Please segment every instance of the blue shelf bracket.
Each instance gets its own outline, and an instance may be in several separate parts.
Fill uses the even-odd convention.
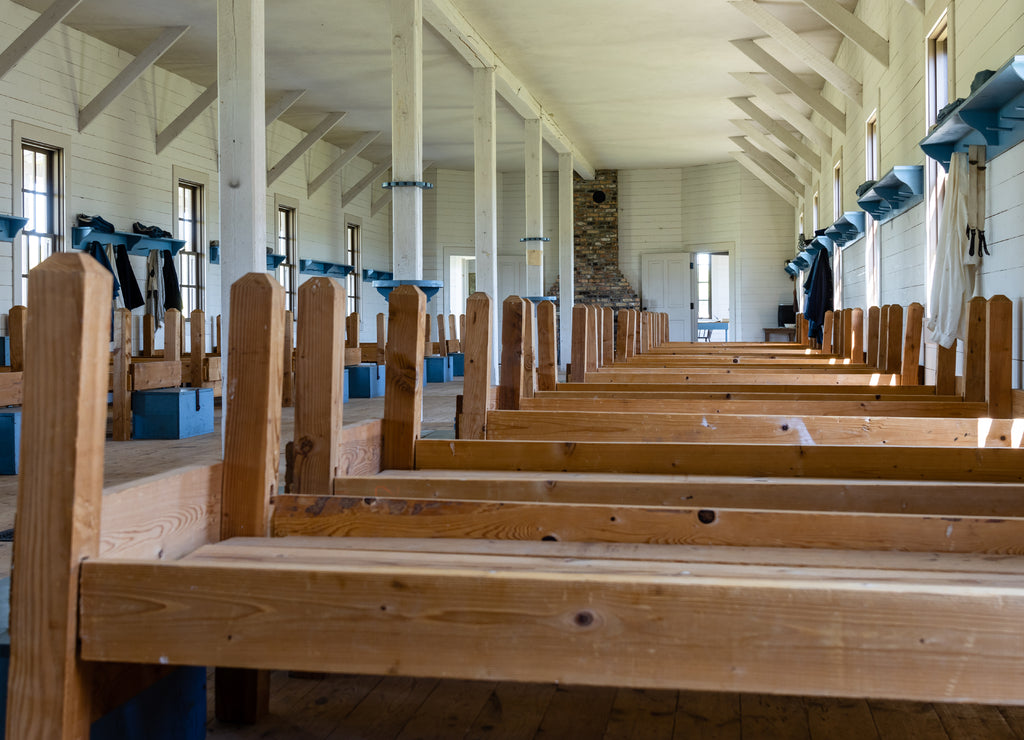
[[[3,215],[0,218],[0,241],[13,242],[28,222],[27,218]]]
[[[519,240],[521,243],[526,242],[549,242],[551,238],[541,236],[539,237],[524,237]]]
[[[832,225],[825,229],[825,236],[829,238],[838,246],[842,247],[860,238],[865,233],[865,211],[860,211],[844,212]]]
[[[924,196],[924,174],[922,165],[895,166],[858,199],[858,203],[875,221],[884,222],[905,211],[923,200]]]
[[[344,277],[353,272],[355,268],[350,265],[311,259],[299,259],[299,271],[303,274],[321,275],[326,276]]]
[[[363,281],[370,282],[381,280],[389,280],[393,279],[393,273],[389,271],[366,269],[362,270],[362,277]]]
[[[390,181],[382,183],[381,187],[384,189],[391,189],[399,187],[417,187],[426,190],[435,188],[434,187],[433,183],[421,181]]]
[[[286,257],[285,255],[267,253],[266,258],[266,267],[267,271],[274,271],[283,263]]]
[[[184,248],[185,240],[149,237],[142,234],[123,232],[107,232],[95,231],[90,227],[72,227],[72,248],[83,250],[89,242],[95,241],[105,245],[125,246],[129,254],[137,256],[147,256],[150,251],[170,251],[172,255],[176,255]]]
[[[373,286],[387,301],[392,290],[402,285],[412,285],[421,289],[424,293],[428,302],[443,286],[443,281],[437,280],[395,280],[379,280],[374,282]]]

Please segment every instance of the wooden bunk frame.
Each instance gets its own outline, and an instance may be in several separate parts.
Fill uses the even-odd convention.
[[[869,525],[821,550],[784,536],[773,546],[717,547],[661,544],[657,527],[638,545],[638,526],[610,527],[635,533],[622,541],[556,542],[330,536],[326,511],[347,498],[322,489],[277,496],[284,294],[267,274],[250,274],[233,286],[224,464],[180,471],[105,493],[102,486],[109,275],[82,255],[59,254],[31,272],[28,364],[45,370],[26,377],[24,447],[14,555],[8,737],[87,737],[97,685],[111,674],[134,675],[124,664],[215,665],[231,668],[222,684],[255,702],[260,668],[658,687],[1024,704],[1024,647],[1018,630],[1024,611],[1023,560],[994,533],[1020,530],[1013,516],[1024,476],[1019,449],[921,449],[908,459],[874,462],[880,469],[897,461],[904,477],[936,480],[926,488],[870,480],[798,481],[796,498],[871,499],[886,509],[897,490],[919,506],[888,515],[905,528],[876,533]],[[400,495],[433,484],[446,492],[475,477],[481,490],[550,491],[562,486],[613,492],[615,470],[634,471],[627,488],[650,501],[659,486],[687,495],[681,468],[699,457],[684,446],[418,440],[425,299],[416,288],[397,288],[391,295],[384,423],[342,430],[338,386],[340,342],[330,340],[344,304],[342,289],[309,280],[299,293],[315,303],[301,309],[296,402],[318,397],[301,429],[296,409],[296,444],[325,479],[365,472],[333,484]],[[952,552],[934,553],[935,511],[987,511],[987,519],[968,515],[976,535]],[[278,512],[294,511],[289,538],[266,538],[273,500]],[[839,527],[884,517],[857,507],[830,512]],[[946,483],[970,457],[978,477],[1015,484]],[[724,481],[734,495],[757,495],[771,480]],[[621,502],[609,523],[643,512]],[[559,512],[567,503],[539,501],[529,511]],[[700,510],[696,519],[708,528],[718,521],[717,510]],[[827,518],[819,510],[789,512],[807,522]],[[915,535],[915,552],[884,551]],[[717,479],[693,484],[714,497]],[[357,458],[345,458],[347,439],[356,441]],[[873,477],[855,462],[848,477]],[[538,531],[526,528],[518,533],[531,541]]]

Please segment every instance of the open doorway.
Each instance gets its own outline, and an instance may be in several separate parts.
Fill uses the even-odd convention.
[[[696,274],[698,340],[715,341],[729,341],[730,335],[730,257],[728,252],[696,252],[694,256],[694,266]]]
[[[469,296],[476,292],[476,268],[474,256],[451,254],[449,258],[448,300],[448,313],[458,315],[465,312],[466,302]]]

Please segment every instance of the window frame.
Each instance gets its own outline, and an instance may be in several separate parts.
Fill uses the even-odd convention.
[[[353,268],[352,272],[345,279],[346,295],[346,313],[360,312],[360,323],[362,323],[361,300],[361,275],[362,235],[363,223],[361,218],[345,214],[345,233],[344,258],[346,264],[350,264]],[[355,238],[353,243],[353,233]]]
[[[297,317],[299,272],[299,200],[279,193],[274,194],[274,253],[279,255],[283,254],[286,258],[276,270],[276,277],[285,289],[285,310],[292,311],[293,319]],[[285,235],[281,233],[281,215],[287,213]]]
[[[955,89],[952,22],[952,5],[940,9],[925,38],[925,134],[936,121],[939,110],[955,98]],[[932,274],[936,258],[941,207],[943,202],[947,172],[933,158],[926,158],[925,167],[926,189],[926,234],[924,275],[926,314],[931,315]],[[939,85],[944,71],[945,85]]]
[[[880,305],[881,284],[880,249],[879,228],[877,222],[869,216],[865,217],[865,297],[868,307]],[[875,107],[865,120],[864,128],[865,134],[865,181],[878,179],[880,170],[880,128],[879,107]]]
[[[183,248],[178,254],[178,270],[183,303],[183,322],[190,321],[191,311],[197,309],[207,311],[207,237],[209,177],[206,173],[174,165],[172,169],[172,221],[175,238],[181,239],[180,200],[181,196],[180,188],[185,187],[196,193],[196,201],[193,205],[192,232],[191,237],[185,241],[191,241],[192,249]],[[194,284],[185,282],[186,271],[185,266],[186,260],[191,260],[196,268],[196,280]],[[191,306],[190,291],[195,291],[196,304]]]

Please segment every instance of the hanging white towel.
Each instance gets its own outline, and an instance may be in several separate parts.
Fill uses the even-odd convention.
[[[968,161],[966,152],[955,152],[952,156],[945,188],[945,195],[940,220],[936,255],[933,268],[928,327],[934,340],[943,347],[950,348],[958,337],[963,340],[966,335],[967,303],[971,293],[971,280],[965,260],[967,256],[967,207]]]
[[[146,312],[154,316],[156,328],[160,328],[163,322],[165,311],[164,305],[165,287],[161,262],[161,253],[157,250],[151,250],[147,257],[146,298]]]

